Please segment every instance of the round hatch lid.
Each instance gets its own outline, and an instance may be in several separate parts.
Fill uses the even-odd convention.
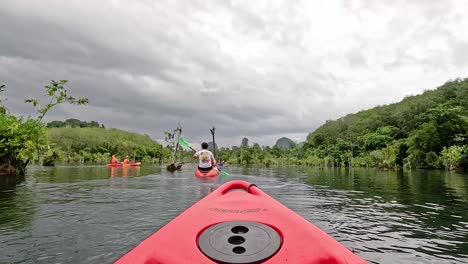
[[[203,231],[198,240],[198,245],[201,251],[208,257],[218,262],[238,264],[255,263],[266,259],[274,255],[279,249],[282,243],[280,235],[272,228],[266,225],[257,222],[243,221],[230,221],[214,225]]]

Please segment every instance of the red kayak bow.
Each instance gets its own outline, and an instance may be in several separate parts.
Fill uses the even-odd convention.
[[[244,181],[229,181],[186,210],[170,222],[115,262],[119,264],[194,263],[268,263],[272,264],[285,263],[299,264],[303,263],[312,264],[361,264],[367,262],[349,250],[323,231],[277,201],[252,184]]]

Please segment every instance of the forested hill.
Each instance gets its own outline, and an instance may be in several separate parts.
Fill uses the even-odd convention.
[[[77,119],[68,119],[64,121],[54,121],[47,123],[47,128],[51,128],[58,127],[56,128],[63,127],[100,127],[104,128],[104,125],[99,123],[95,121],[86,122],[88,121],[81,121]]]
[[[133,160],[144,161],[151,161],[155,160],[160,161],[170,154],[163,146],[146,135],[115,129],[108,129],[100,127],[68,127],[52,128],[48,128],[48,135],[53,147],[58,152],[58,159],[67,162],[109,162],[111,155],[116,155],[120,160],[127,155]]]
[[[334,165],[348,165],[369,166],[392,167],[396,165],[416,168],[450,168],[459,166],[468,167],[468,78],[450,81],[435,90],[426,91],[420,95],[407,97],[400,102],[375,108],[349,115],[334,121],[328,121],[312,133],[308,135],[305,147],[309,153],[319,158],[327,157]]]

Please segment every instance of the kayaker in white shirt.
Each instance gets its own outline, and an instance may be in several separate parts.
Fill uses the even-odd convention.
[[[208,145],[205,141],[201,144],[202,150],[198,151],[194,154],[194,157],[198,157],[199,161],[198,168],[203,171],[207,171],[211,170],[216,163],[216,161],[212,152],[208,150]]]

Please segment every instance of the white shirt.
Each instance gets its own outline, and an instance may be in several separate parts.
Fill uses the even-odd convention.
[[[199,157],[199,165],[197,165],[201,168],[208,168],[212,166],[211,161],[213,158],[214,160],[214,156],[211,151],[204,149],[199,151],[194,154],[195,157]]]

